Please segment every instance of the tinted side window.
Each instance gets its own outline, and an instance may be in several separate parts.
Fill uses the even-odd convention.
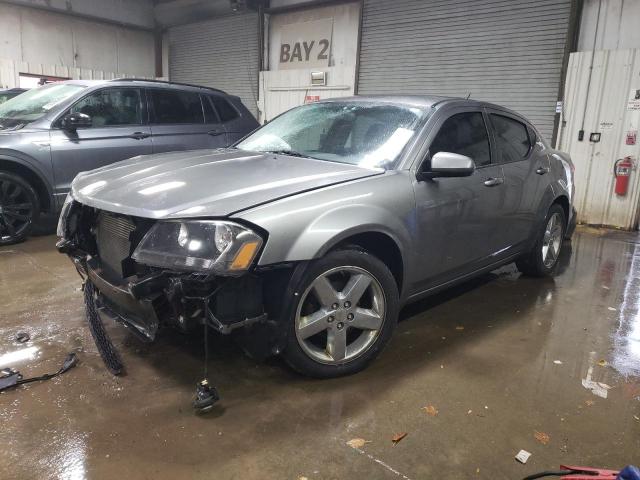
[[[212,95],[210,97],[222,121],[225,122],[237,118],[239,115],[235,108],[231,105],[229,101],[222,97]]]
[[[200,124],[204,123],[204,115],[199,93],[194,92],[170,90],[149,89],[150,100],[153,111],[153,118],[152,122],[156,124]]]
[[[80,100],[70,108],[70,113],[83,113],[92,117],[92,128],[100,127],[130,125],[137,125],[142,124],[142,108],[140,90],[131,88],[107,88],[90,94]]]
[[[529,135],[525,125],[508,117],[495,114],[491,114],[491,120],[495,133],[496,142],[502,154],[502,162],[511,162],[521,160],[527,156],[531,146]]]
[[[213,107],[211,102],[207,96],[201,96],[201,99],[204,111],[205,117],[205,123],[219,123],[220,121]]]
[[[467,156],[473,159],[477,167],[487,165],[491,163],[489,139],[482,113],[478,112],[466,112],[464,113],[456,114],[447,119],[441,127],[429,150],[430,154],[433,155],[439,152],[448,152],[455,153]]]

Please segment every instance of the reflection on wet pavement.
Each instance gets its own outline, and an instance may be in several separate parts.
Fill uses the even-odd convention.
[[[115,324],[108,327],[125,360],[128,375],[117,379],[106,372],[84,323],[80,280],[69,261],[54,251],[52,236],[34,238],[23,244],[0,248],[0,369],[11,365],[28,377],[57,370],[68,352],[78,350],[81,363],[77,368],[48,382],[31,384],[0,394],[0,479],[58,478],[237,478],[241,479],[428,478],[517,478],[566,463],[615,468],[637,461],[640,444],[640,239],[634,234],[582,229],[565,249],[559,276],[555,280],[522,278],[511,265],[404,309],[396,335],[385,352],[365,373],[325,382],[303,378],[291,372],[277,358],[260,365],[250,360],[227,338],[215,338],[210,370],[223,398],[218,407],[207,416],[194,416],[189,404],[202,367],[202,339],[165,332],[156,344],[143,345]],[[521,448],[533,454],[525,466],[513,458]],[[28,332],[32,339],[22,344],[14,340],[18,332]],[[398,433],[408,433],[396,446],[390,440]],[[345,443],[353,439],[364,439],[353,448]]]

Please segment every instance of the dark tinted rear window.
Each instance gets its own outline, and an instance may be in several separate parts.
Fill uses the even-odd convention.
[[[491,119],[495,132],[496,143],[501,151],[503,162],[511,162],[521,160],[526,157],[531,146],[529,134],[525,125],[511,118],[496,114],[491,114]]]
[[[236,109],[232,106],[228,100],[222,97],[214,96],[210,96],[220,117],[223,122],[235,119],[240,116]]]
[[[199,94],[195,92],[153,89],[149,91],[153,114],[153,118],[152,123],[161,124],[183,124],[204,123],[204,116]]]

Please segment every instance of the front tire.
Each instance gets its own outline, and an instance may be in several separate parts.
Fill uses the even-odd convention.
[[[566,219],[564,210],[559,204],[553,204],[549,210],[546,217],[541,230],[538,234],[532,249],[516,261],[517,268],[524,274],[537,277],[551,276],[555,271],[561,251],[566,228]]]
[[[32,186],[21,177],[11,173],[5,172],[0,172],[0,246],[21,242],[28,236],[39,215],[39,201],[36,193]]]
[[[287,337],[283,357],[291,367],[302,374],[318,378],[329,378],[352,374],[364,369],[378,355],[390,338],[396,325],[399,307],[398,290],[394,277],[384,263],[369,253],[356,249],[335,250],[311,263],[294,289],[296,302],[286,319]]]

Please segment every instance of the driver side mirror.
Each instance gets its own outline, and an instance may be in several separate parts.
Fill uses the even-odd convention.
[[[82,128],[91,127],[92,123],[92,120],[90,116],[86,114],[78,112],[70,113],[63,117],[61,123],[62,128],[70,131],[74,131],[78,128]]]
[[[475,163],[470,157],[450,152],[439,152],[431,157],[431,169],[418,172],[417,177],[419,181],[440,177],[464,177],[472,175],[475,170]]]

